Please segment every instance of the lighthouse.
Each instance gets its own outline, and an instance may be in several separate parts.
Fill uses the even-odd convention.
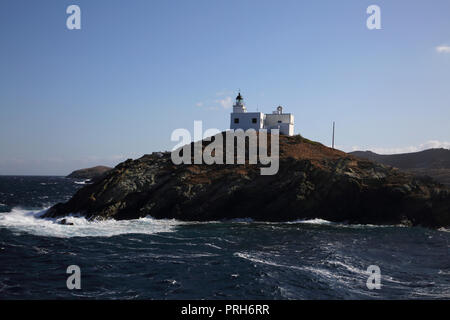
[[[294,135],[294,116],[289,113],[283,113],[283,107],[279,106],[276,109],[272,114],[265,114],[261,112],[247,112],[247,109],[244,103],[244,99],[239,91],[235,103],[233,106],[233,111],[230,117],[230,129],[236,130],[237,129],[244,129],[242,130],[253,129],[257,130],[267,129],[269,132],[274,129],[278,129],[280,134],[291,136]]]
[[[243,99],[239,91],[237,98],[236,96],[236,101],[234,105],[233,106],[233,113],[245,113],[247,112],[244,102],[243,104]]]

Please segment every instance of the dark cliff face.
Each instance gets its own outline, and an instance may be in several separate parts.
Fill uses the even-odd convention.
[[[320,218],[332,221],[365,224],[395,224],[420,225],[429,227],[450,226],[450,189],[429,179],[419,179],[391,168],[349,155],[297,136],[293,137],[280,136],[280,161],[278,174],[271,176],[261,176],[258,165],[173,165],[169,153],[157,153],[145,156],[137,160],[128,160],[120,164],[95,183],[79,190],[71,200],[64,204],[57,204],[46,213],[46,217],[63,216],[72,213],[79,213],[91,218],[133,219],[149,215],[155,218],[170,218],[201,221],[240,218],[250,218],[263,221],[288,221],[297,219]]]

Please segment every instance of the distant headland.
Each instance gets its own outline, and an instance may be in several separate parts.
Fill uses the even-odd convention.
[[[94,166],[96,167],[87,168],[76,170],[71,173],[66,177],[68,178],[83,179],[94,179],[99,177],[112,169],[111,167],[103,166]]]

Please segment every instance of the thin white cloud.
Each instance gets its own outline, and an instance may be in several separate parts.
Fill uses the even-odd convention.
[[[232,97],[228,96],[223,99],[216,100],[216,102],[220,104],[223,108],[228,109],[232,107],[233,105]]]
[[[446,45],[436,46],[436,51],[439,53],[450,53],[450,46]]]
[[[353,146],[350,151],[362,151],[369,150],[376,153],[381,154],[394,154],[407,153],[423,151],[423,150],[439,148],[450,149],[450,142],[444,141],[432,140],[427,141],[427,142],[420,144],[416,146],[396,147],[392,148],[374,147],[365,147]]]
[[[233,105],[233,103],[232,92],[224,90],[215,93],[216,98],[207,99],[200,101],[199,101],[194,105],[197,107],[202,108],[205,110],[211,110],[230,109]]]

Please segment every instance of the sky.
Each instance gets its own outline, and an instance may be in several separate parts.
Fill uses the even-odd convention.
[[[232,104],[239,88],[249,111],[271,112],[279,105],[295,116],[295,132],[326,145],[331,145],[332,122],[336,121],[336,146],[344,151],[371,150],[380,153],[411,152],[433,147],[450,147],[450,1],[312,0],[146,0],[46,1],[2,0],[0,6],[0,175],[65,175],[76,169],[97,165],[115,165],[128,158],[137,158],[154,151],[171,150],[177,143],[170,140],[172,130],[185,128],[193,132],[194,120],[203,120],[203,128],[228,129]],[[381,12],[381,29],[369,30],[366,25],[368,5],[379,5]],[[81,10],[81,30],[68,30],[66,8],[77,4]]]

